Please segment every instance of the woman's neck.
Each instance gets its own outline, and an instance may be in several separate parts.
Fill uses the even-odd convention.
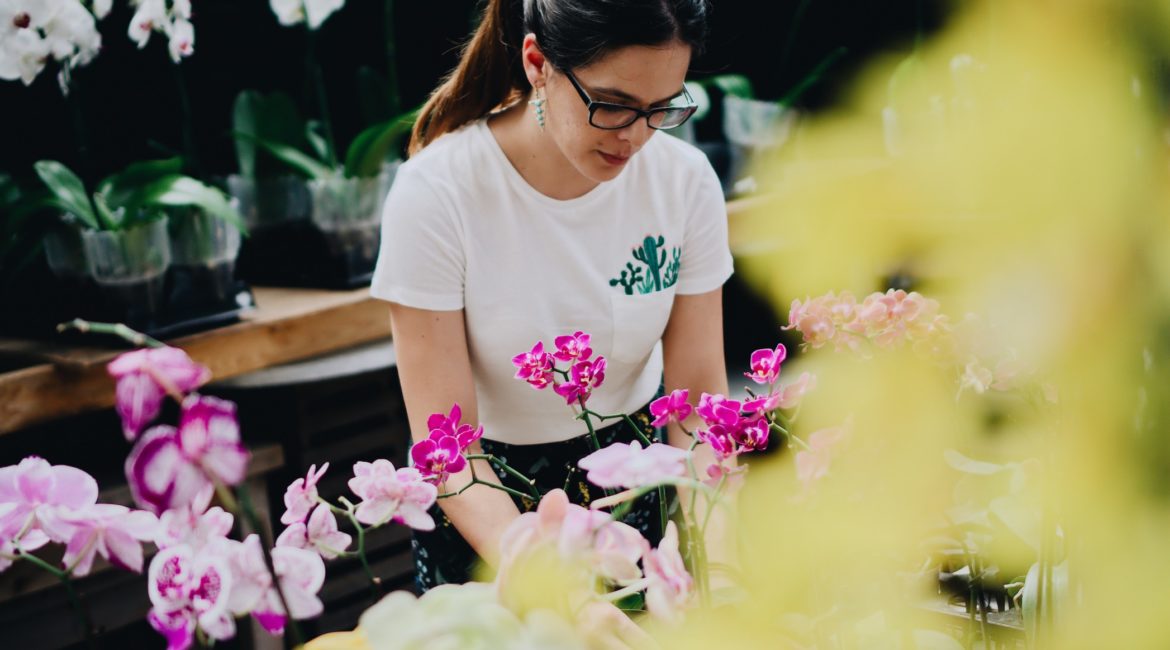
[[[522,177],[534,190],[551,198],[562,200],[570,200],[584,195],[596,187],[599,183],[583,176],[572,165],[552,140],[551,134],[540,129],[535,118],[534,110],[524,99],[514,105],[488,118],[488,127],[507,158]]]

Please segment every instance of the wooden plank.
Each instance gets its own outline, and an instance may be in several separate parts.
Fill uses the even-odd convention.
[[[389,310],[383,302],[370,297],[366,288],[340,292],[317,290],[257,287],[253,289],[259,306],[240,323],[176,339],[168,342],[184,349],[197,361],[208,366],[218,380],[278,364],[300,360],[390,336]],[[49,420],[112,406],[114,402],[114,387],[104,368],[120,351],[90,347],[71,348],[15,342],[10,339],[3,342],[0,349],[20,349],[21,354],[51,353],[53,362],[0,374],[0,435]]]

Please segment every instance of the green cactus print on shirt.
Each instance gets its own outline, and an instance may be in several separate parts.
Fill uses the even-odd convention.
[[[676,246],[671,249],[669,263],[664,236],[646,236],[640,246],[632,248],[632,257],[641,265],[636,267],[632,262],[626,262],[626,269],[621,271],[620,277],[609,280],[609,284],[614,287],[621,286],[626,295],[647,294],[668,289],[677,282],[680,267],[681,249]]]

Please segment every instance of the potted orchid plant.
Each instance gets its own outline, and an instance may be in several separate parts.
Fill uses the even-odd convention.
[[[333,131],[322,73],[314,54],[319,29],[330,15],[343,7],[344,1],[272,0],[272,8],[282,26],[305,25],[308,42],[307,73],[315,91],[318,119],[303,121],[292,100],[278,92],[267,96],[251,91],[241,92],[234,105],[233,126],[241,173],[229,179],[229,185],[246,206],[245,213],[260,227],[272,226],[273,246],[288,249],[290,241],[306,240],[305,251],[292,254],[285,250],[264,260],[248,258],[248,275],[281,282],[294,281],[349,285],[365,284],[372,272],[379,245],[381,205],[401,161],[395,153],[413,124],[414,112],[402,113],[398,102],[392,24],[393,3],[387,2],[387,47],[390,81],[383,80],[371,68],[362,68],[357,75],[365,120],[374,124],[357,134],[341,156]],[[285,175],[265,179],[262,169],[270,158],[278,161],[283,169],[293,171],[303,182]],[[330,263],[323,269],[307,269],[302,260],[320,257],[321,240]],[[280,259],[297,258],[297,266],[280,265]],[[312,226],[300,222],[306,215]]]

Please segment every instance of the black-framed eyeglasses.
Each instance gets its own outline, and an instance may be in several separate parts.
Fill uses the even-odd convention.
[[[591,98],[572,73],[565,69],[564,73],[571,82],[588,109],[590,124],[597,128],[608,130],[618,130],[629,126],[642,117],[646,118],[649,127],[660,130],[676,128],[687,121],[697,110],[697,104],[684,86],[682,98],[686,103],[653,108],[646,110],[620,104],[596,101]]]

